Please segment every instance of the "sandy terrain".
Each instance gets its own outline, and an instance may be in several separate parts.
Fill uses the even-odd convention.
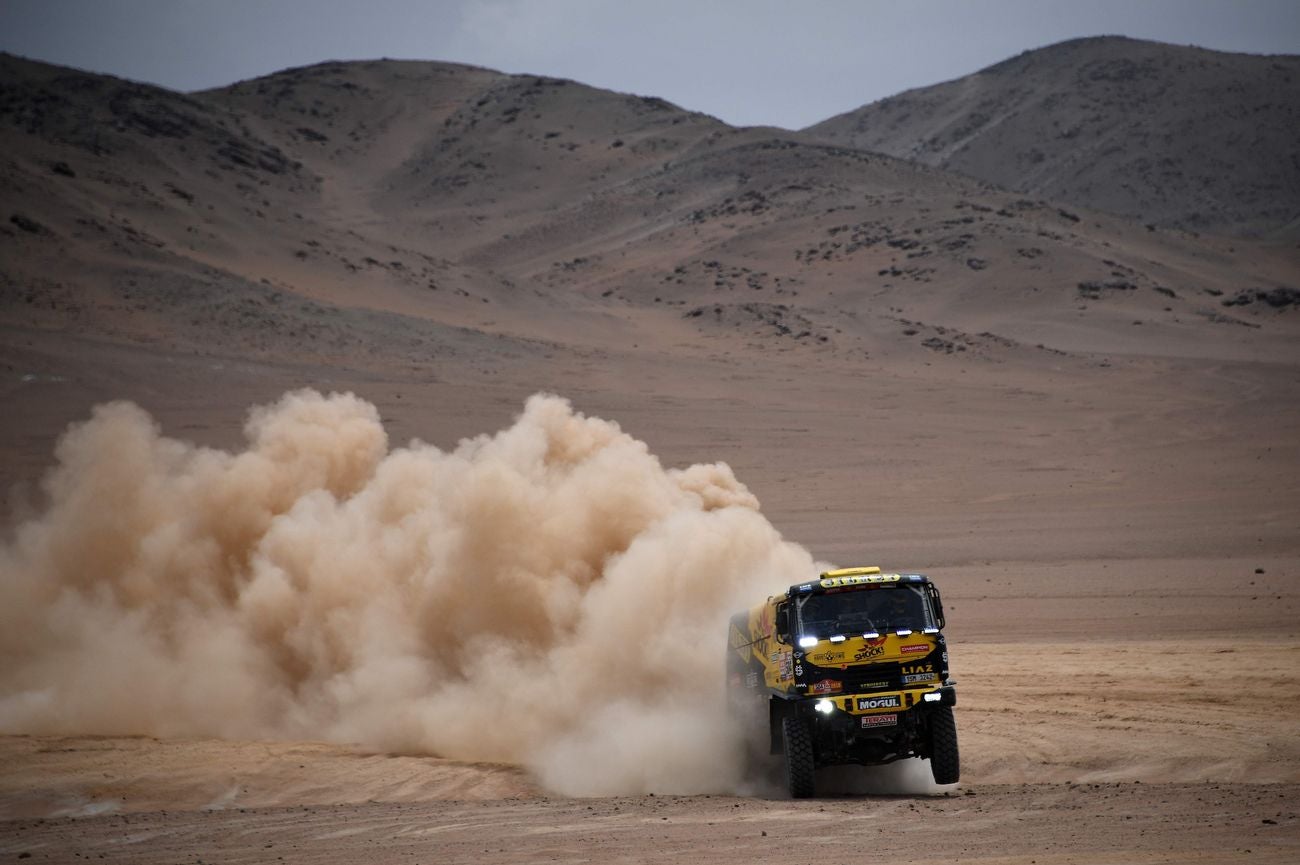
[[[1297,852],[1294,803],[1297,785],[1262,785],[1099,783],[1093,784],[981,785],[942,797],[884,796],[799,802],[714,796],[584,800],[536,798],[281,806],[239,811],[155,811],[143,814],[9,822],[0,841],[6,853],[31,852],[31,861],[197,862],[469,862],[580,861],[781,862],[870,855],[906,862],[1083,863],[1294,862]]]
[[[588,799],[550,796],[519,769],[331,745],[96,737],[4,737],[0,851],[48,862],[92,858],[128,862],[221,861],[347,862],[464,861],[790,861],[792,845],[813,861],[859,848],[909,861],[1050,862],[1293,862],[1300,851],[1300,720],[1300,646],[1293,613],[1277,611],[1296,602],[1293,571],[1270,560],[1262,576],[1240,561],[1105,560],[1089,562],[953,568],[947,578],[965,777],[955,792],[932,793],[920,766],[829,780],[830,796],[796,803],[760,787],[751,795],[642,796]]]
[[[616,422],[666,468],[727,462],[780,535],[821,561],[925,570],[944,591],[957,687],[964,781],[955,791],[931,791],[920,766],[838,780],[840,792],[806,803],[720,780],[612,796],[560,796],[519,764],[363,744],[322,723],[314,735],[217,738],[142,711],[124,728],[77,727],[74,714],[0,728],[0,858],[55,862],[842,861],[866,857],[911,862],[1296,862],[1300,853],[1300,315],[1295,242],[1158,230],[1066,200],[1032,200],[967,179],[779,130],[737,130],[655,100],[444,64],[328,64],[188,97],[2,58],[13,96],[5,105],[0,293],[0,479],[11,492],[1,567],[16,568],[21,525],[51,525],[60,485],[40,479],[60,459],[74,459],[69,488],[135,453],[109,447],[82,464],[55,442],[104,400],[133,400],[173,439],[242,453],[247,412],[297,388],[352,392],[375,407],[391,453],[417,438],[450,454],[463,439],[510,428],[534,392],[557,392],[586,415]],[[90,598],[95,580],[126,597],[150,579],[185,582],[197,569],[148,571],[140,562],[196,523],[162,514],[158,532],[126,537],[122,584],[91,554],[51,568],[49,582]],[[0,657],[24,694],[61,655],[30,648],[67,621],[1,609]],[[292,697],[319,682],[300,670],[320,663],[327,694],[347,648],[285,628]],[[233,574],[211,609],[236,619],[261,535],[223,560]],[[87,510],[112,516],[155,487],[119,477]],[[608,763],[628,762],[655,732],[629,722],[608,740]],[[625,609],[637,661],[653,656],[654,619]],[[200,590],[132,611],[164,617],[208,597]],[[267,524],[316,502],[313,489],[267,509]],[[746,581],[729,569],[683,577],[664,565],[662,579]],[[95,642],[55,645],[89,669]],[[472,552],[525,569],[500,541]],[[271,701],[270,674],[244,693]],[[53,549],[85,551],[75,529]],[[1216,203],[1220,216],[1249,206],[1237,200]],[[206,711],[202,684],[184,697]]]
[[[773,794],[567,798],[548,795],[516,769],[321,745],[141,739],[6,737],[0,808],[9,817],[0,831],[0,851],[48,862],[92,858],[128,862],[223,861],[349,862],[462,861],[789,861],[793,851],[814,861],[862,849],[908,861],[1049,862],[1292,862],[1300,851],[1300,722],[1282,708],[1300,701],[1300,644],[1292,640],[1126,640],[1122,638],[1061,643],[981,643],[962,645],[957,670],[964,699],[958,711],[966,780],[953,792],[927,792],[922,769],[877,770],[845,782],[818,800],[793,802]],[[1228,695],[1218,683],[1240,680],[1243,667],[1269,688]]]

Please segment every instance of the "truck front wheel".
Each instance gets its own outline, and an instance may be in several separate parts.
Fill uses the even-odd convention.
[[[787,717],[782,720],[782,732],[787,784],[790,795],[794,798],[809,798],[815,794],[814,763],[811,734],[807,722],[801,718]]]
[[[930,716],[931,748],[931,770],[936,784],[950,784],[958,782],[960,775],[960,769],[957,732],[952,710],[950,706],[940,706],[931,710]]]

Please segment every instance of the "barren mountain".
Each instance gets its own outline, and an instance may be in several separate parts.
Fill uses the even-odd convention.
[[[578,84],[434,63],[325,64],[191,96],[7,58],[3,108],[8,221],[4,228],[6,315],[11,324],[188,346],[323,358],[383,353],[412,358],[468,350],[490,336],[525,357],[552,338],[568,344],[575,322],[678,335],[689,343],[724,333],[828,352],[897,349],[929,341],[932,348],[1004,351],[1012,343],[1066,350],[1203,353],[1202,329],[1290,301],[1290,258],[1265,246],[1245,257],[1225,243],[1141,230],[1121,219],[1078,213],[1041,199],[1017,197],[947,173],[777,130],[732,128],[657,100],[604,92]],[[1212,352],[1233,356],[1268,343],[1267,328],[1248,339],[1216,338]],[[1144,316],[1171,341],[1135,343],[1124,335],[1133,316]]]
[[[577,83],[427,62],[325,63],[189,96],[6,56],[0,104],[6,219],[0,226],[0,320],[14,406],[28,421],[4,427],[4,479],[34,478],[54,436],[94,401],[119,395],[145,400],[162,413],[226,417],[290,384],[377,382],[419,382],[427,399],[442,387],[474,395],[463,412],[435,415],[436,428],[464,436],[537,389],[588,396],[636,413],[646,405],[634,393],[680,398],[679,382],[691,381],[699,399],[730,398],[734,367],[787,381],[834,370],[856,389],[868,368],[1023,370],[1111,367],[1120,357],[1222,362],[1293,363],[1298,330],[1296,252],[1284,244],[1147,229],[1130,220],[1012,193],[942,170],[770,128],[737,129],[656,99],[597,90]],[[405,410],[394,413],[400,434],[431,434]],[[196,383],[213,383],[214,395],[198,398]],[[694,442],[678,457],[709,455]]]
[[[821,122],[805,131],[831,142],[885,153],[958,172],[1017,192],[1124,215],[1158,226],[1246,235],[1281,234],[1295,238],[1300,220],[1300,57],[1232,54],[1117,37],[1099,37],[1074,40],[1027,52],[960,79],[899,94]]]

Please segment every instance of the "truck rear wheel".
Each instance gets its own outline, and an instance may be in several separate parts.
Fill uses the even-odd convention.
[[[808,798],[815,795],[814,762],[811,735],[807,722],[799,718],[783,718],[782,723],[782,732],[787,784],[790,795],[794,798]]]
[[[955,784],[960,778],[960,768],[957,732],[952,710],[950,706],[940,706],[931,710],[930,718],[931,744],[931,770],[936,784]]]

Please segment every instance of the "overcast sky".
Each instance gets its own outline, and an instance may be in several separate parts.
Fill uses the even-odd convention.
[[[964,75],[1023,51],[1079,36],[1113,34],[1248,53],[1300,53],[1300,0],[989,0],[982,2],[915,0],[397,0],[0,0],[0,50],[183,90],[201,89],[330,59],[404,58],[458,61],[505,71],[565,77],[598,87],[661,97],[737,125],[765,124],[797,129],[895,93]]]

